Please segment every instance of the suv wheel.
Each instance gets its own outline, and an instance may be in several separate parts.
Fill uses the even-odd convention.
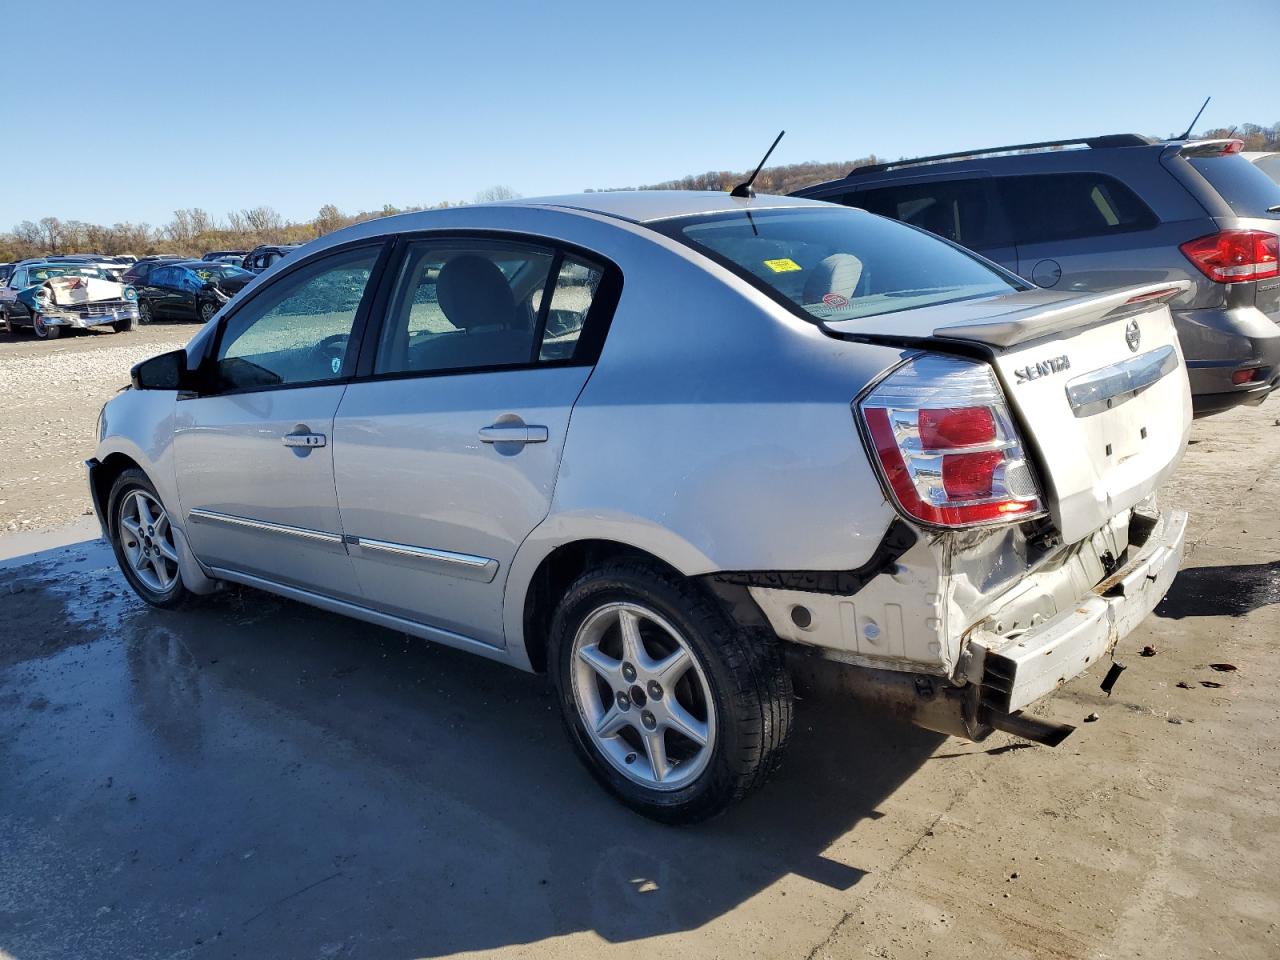
[[[697,585],[642,561],[616,561],[586,573],[569,588],[556,613],[552,627],[549,656],[562,714],[572,742],[595,777],[628,806],[648,817],[667,823],[692,823],[716,815],[760,785],[777,765],[791,729],[792,689],[776,639],[739,629]]]
[[[113,548],[119,565],[131,587],[146,603],[163,608],[173,608],[182,605],[192,596],[182,583],[178,562],[177,547],[167,513],[153,485],[140,469],[131,469],[123,472],[113,486],[108,503]]]

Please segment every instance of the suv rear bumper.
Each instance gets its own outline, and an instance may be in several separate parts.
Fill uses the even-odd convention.
[[[1162,513],[1139,551],[1072,608],[1011,638],[989,635],[972,637],[967,645],[966,676],[980,684],[982,709],[1004,715],[1024,708],[1080,674],[1109,653],[1153,610],[1168,590],[1180,567],[1188,515],[1180,511]]]
[[[1280,381],[1280,323],[1255,306],[1223,309],[1204,309],[1175,312],[1173,316],[1187,367],[1195,417],[1202,417],[1227,410],[1239,405],[1261,403]],[[1233,382],[1233,375],[1242,370],[1252,370],[1250,381],[1238,384]]]

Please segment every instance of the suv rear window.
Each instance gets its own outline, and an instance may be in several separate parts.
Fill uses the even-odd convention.
[[[745,211],[681,218],[652,226],[701,251],[811,321],[824,322],[880,315],[926,306],[1000,295],[1027,288],[966,252],[921,231],[856,209],[830,207]]]
[[[1188,163],[1205,178],[1227,203],[1236,215],[1248,217],[1264,217],[1269,215],[1269,208],[1280,205],[1280,185],[1271,179],[1265,172],[1243,157],[1236,155],[1213,157],[1187,157]]]
[[[1017,243],[1032,243],[1083,238],[1149,229],[1158,225],[1158,219],[1133,191],[1113,177],[1096,173],[1060,173],[995,178],[995,185],[1003,200]]]

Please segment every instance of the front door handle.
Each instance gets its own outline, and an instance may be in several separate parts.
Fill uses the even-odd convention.
[[[479,437],[482,442],[491,444],[502,443],[538,443],[547,442],[549,438],[549,432],[547,426],[518,423],[501,423],[484,427],[479,430]]]
[[[326,435],[318,433],[296,432],[285,435],[280,439],[284,446],[294,448],[313,448],[326,446],[327,442]]]

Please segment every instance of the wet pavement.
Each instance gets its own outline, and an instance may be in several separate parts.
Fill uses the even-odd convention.
[[[0,664],[0,960],[191,957],[433,957],[475,951],[504,956],[789,957],[1046,957],[1280,955],[1280,756],[1274,736],[1280,716],[1274,641],[1280,633],[1280,520],[1250,505],[1280,480],[1280,428],[1258,413],[1204,422],[1172,495],[1199,507],[1184,572],[1160,610],[1127,643],[1130,668],[1110,698],[1086,675],[1037,710],[1081,728],[1057,751],[996,736],[979,746],[902,726],[849,704],[818,697],[800,702],[798,732],[781,776],[730,814],[692,830],[660,827],[630,814],[601,792],[571,754],[543,679],[254,591],[227,591],[185,612],[152,611],[130,593],[90,520],[48,537],[0,538]],[[1241,451],[1272,452],[1259,468],[1241,471]]]

